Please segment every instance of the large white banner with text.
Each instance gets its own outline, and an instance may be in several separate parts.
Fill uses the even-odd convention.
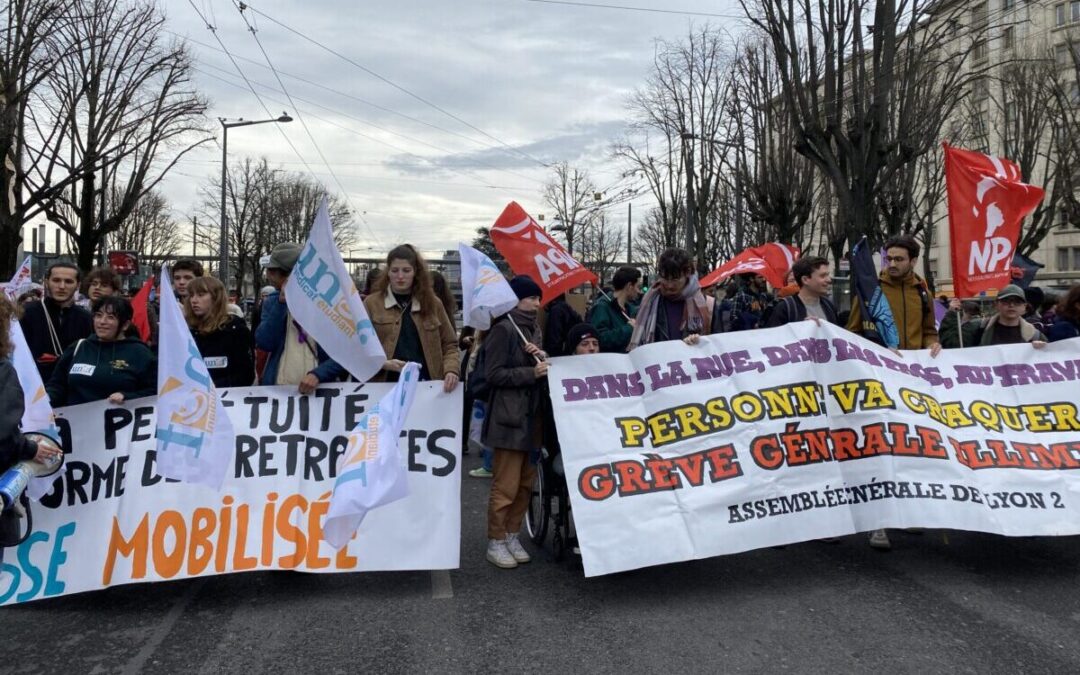
[[[1016,535],[1080,534],[1080,338],[1036,348],[1026,344],[943,351],[935,360],[925,351],[896,354],[833,326],[802,322],[779,328],[706,337],[693,347],[677,341],[648,345],[630,353],[553,358],[549,379],[575,519],[587,576],[888,527],[937,527]]]
[[[323,540],[322,531],[339,459],[346,451],[349,433],[366,410],[392,388],[390,384],[345,384],[321,386],[312,396],[299,395],[293,386],[224,389],[220,392],[237,435],[235,457],[221,490],[161,479],[155,468],[155,398],[139,399],[120,406],[99,402],[57,410],[58,423],[72,450],[52,490],[33,506],[34,528],[30,538],[16,549],[6,549],[0,571],[0,604],[16,603],[135,582],[157,581],[255,570],[284,569],[320,573],[385,570],[450,569],[459,567],[460,533],[460,448],[462,389],[444,395],[441,382],[421,383],[398,443],[401,462],[407,467],[410,491],[406,499],[372,510],[348,546],[337,552]]]

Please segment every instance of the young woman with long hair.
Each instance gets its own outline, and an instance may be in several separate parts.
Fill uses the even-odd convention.
[[[253,385],[255,376],[252,334],[244,320],[229,313],[226,293],[222,282],[213,277],[197,277],[188,283],[184,307],[185,317],[216,388]]]
[[[444,392],[451,392],[458,385],[460,369],[457,340],[452,321],[432,288],[432,281],[425,262],[417,250],[408,243],[393,248],[387,255],[385,271],[376,278],[371,294],[365,300],[365,306],[388,359],[375,380],[395,381],[407,361],[421,364],[421,380],[444,380]]]

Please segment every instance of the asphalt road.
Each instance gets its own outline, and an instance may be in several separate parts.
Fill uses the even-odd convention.
[[[515,570],[498,570],[484,560],[484,512],[489,482],[464,478],[462,569],[450,572],[308,575],[288,572],[252,573],[167,583],[128,586],[0,609],[0,673],[90,673],[183,672],[191,673],[640,672],[969,672],[1080,673],[1080,538],[1006,538],[967,532],[894,533],[892,553],[873,552],[860,535],[832,544],[814,542],[585,580],[579,567],[539,559]],[[464,462],[466,471],[479,463],[472,454]]]

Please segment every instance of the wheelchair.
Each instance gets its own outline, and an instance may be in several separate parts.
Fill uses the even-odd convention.
[[[526,514],[526,529],[531,541],[539,547],[543,547],[550,529],[552,536],[552,549],[554,560],[560,562],[565,561],[575,542],[571,535],[570,504],[569,494],[564,472],[561,454],[550,454],[546,448],[542,448],[540,458],[537,464],[536,478]]]

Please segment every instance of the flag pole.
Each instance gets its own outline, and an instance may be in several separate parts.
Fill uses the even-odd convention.
[[[597,287],[598,292],[606,298],[615,305],[615,306],[628,322],[632,318],[624,311],[622,309],[615,300],[605,292],[602,287]]]
[[[512,317],[508,317],[510,322],[514,327],[516,331],[521,338],[524,345],[531,344],[520,329],[520,328],[513,319]],[[538,355],[532,355],[538,364],[543,361]]]

